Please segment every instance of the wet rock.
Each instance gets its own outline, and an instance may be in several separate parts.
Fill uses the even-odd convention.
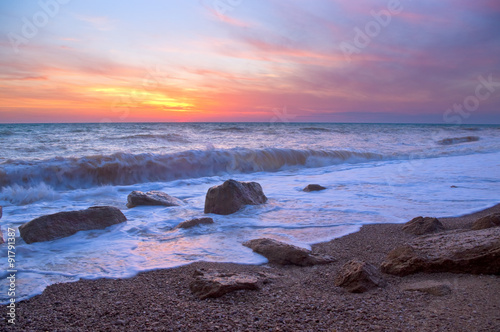
[[[228,273],[213,271],[196,270],[194,274],[194,279],[189,286],[191,291],[202,300],[208,298],[215,298],[220,297],[227,293],[239,290],[258,290],[260,287],[260,278],[254,275],[246,273]]]
[[[376,267],[371,264],[357,260],[351,260],[344,265],[335,279],[335,286],[343,287],[348,291],[354,293],[362,293],[377,287],[381,287],[387,284]]]
[[[138,206],[168,206],[179,206],[183,204],[181,200],[177,198],[171,196],[163,192],[159,191],[150,191],[145,193],[140,191],[133,191],[128,195],[127,200],[127,207],[132,208]]]
[[[422,217],[420,216],[413,219],[405,224],[402,229],[407,233],[415,235],[421,235],[429,233],[432,233],[444,230],[444,227],[440,221],[436,218],[426,217]]]
[[[500,213],[496,213],[477,219],[473,224],[471,228],[474,230],[487,229],[487,228],[496,227],[500,226]]]
[[[440,282],[429,280],[425,280],[427,281],[416,282],[402,285],[400,288],[404,291],[417,291],[427,293],[436,296],[442,296],[446,295],[451,294],[452,291],[450,285]]]
[[[207,193],[205,203],[204,213],[211,213],[223,215],[231,214],[236,212],[246,205],[256,205],[265,203],[267,199],[263,192],[261,185],[255,182],[240,182],[231,179],[226,181],[221,185],[215,186],[210,188]]]
[[[289,265],[310,266],[320,264],[326,264],[334,261],[335,260],[331,257],[312,253],[310,250],[267,238],[263,238],[259,239],[256,239],[245,242],[243,245],[250,248],[255,252],[264,256],[268,259],[270,263],[281,265]]]
[[[456,231],[419,237],[410,242],[391,251],[381,266],[381,270],[386,273],[402,276],[420,272],[443,272],[485,274],[500,274],[500,227],[495,227],[482,230],[462,231]]]
[[[302,190],[305,192],[319,191],[327,189],[327,188],[322,186],[318,184],[309,184]]]
[[[109,226],[123,222],[127,220],[121,211],[115,207],[103,206],[96,206],[84,210],[65,212],[61,212],[49,215],[45,215],[32,220],[24,224],[19,227],[20,234],[26,243],[30,243],[54,240],[72,235],[80,231],[96,229],[103,229]]]
[[[193,219],[182,222],[175,227],[176,228],[180,228],[185,229],[193,227],[198,225],[205,224],[213,224],[214,222],[212,218],[196,218],[194,219]]]

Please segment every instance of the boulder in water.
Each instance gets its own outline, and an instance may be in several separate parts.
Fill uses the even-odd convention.
[[[115,207],[105,206],[95,206],[84,210],[65,212],[61,212],[49,215],[45,215],[32,220],[24,224],[19,227],[20,234],[24,241],[29,244],[36,242],[49,241],[69,236],[81,231],[96,229],[103,229],[109,226],[123,222],[127,220],[121,211]]]
[[[159,191],[150,191],[145,193],[140,191],[133,191],[128,195],[127,200],[127,207],[132,208],[137,206],[141,206],[145,205],[150,206],[179,206],[183,204],[181,200],[177,198],[171,196],[163,192]]]
[[[327,188],[322,186],[318,184],[309,184],[302,190],[305,192],[319,191],[327,189]]]
[[[265,203],[267,199],[263,192],[261,185],[255,182],[241,182],[230,179],[226,181],[221,185],[210,187],[207,193],[205,203],[204,213],[211,213],[223,215],[231,214],[236,212],[246,205],[256,205]]]
[[[175,228],[180,228],[185,229],[193,227],[198,225],[207,224],[213,224],[214,222],[212,218],[204,217],[206,218],[197,218],[185,221],[178,224]]]

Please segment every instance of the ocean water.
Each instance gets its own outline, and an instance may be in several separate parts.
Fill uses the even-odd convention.
[[[500,125],[449,126],[441,125],[268,123],[136,123],[114,124],[0,124],[0,205],[4,206],[0,225],[5,237],[8,227],[15,228],[41,215],[87,208],[96,205],[111,205],[121,209],[129,221],[103,230],[80,232],[70,237],[28,245],[16,234],[17,301],[41,293],[49,284],[75,281],[79,279],[130,277],[141,271],[178,266],[200,260],[252,264],[265,263],[266,259],[240,244],[246,240],[266,236],[304,247],[357,231],[362,224],[405,222],[416,216],[455,216],[489,207],[500,202]],[[203,216],[204,199],[208,188],[229,179],[260,182],[269,200],[265,205],[247,207],[229,216],[211,215],[216,223],[187,229],[172,229],[181,221]],[[184,205],[177,207],[126,207],[127,195],[134,190],[161,190],[184,201]],[[7,303],[7,249],[5,244],[0,246],[0,303]],[[309,183],[319,183],[328,189],[307,194],[301,190]]]

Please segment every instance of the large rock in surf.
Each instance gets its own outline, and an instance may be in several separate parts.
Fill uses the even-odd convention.
[[[127,207],[130,208],[143,205],[152,206],[178,206],[182,205],[182,201],[163,192],[159,191],[150,191],[145,193],[140,191],[133,191],[128,195],[127,200]]]
[[[331,257],[312,253],[310,250],[281,242],[273,239],[265,238],[255,239],[243,243],[243,245],[250,248],[255,252],[264,256],[268,259],[270,263],[281,265],[287,265],[310,266],[320,264],[326,264],[334,261],[335,260]]]
[[[429,233],[432,233],[444,230],[444,227],[440,221],[436,218],[426,217],[421,217],[421,216],[414,218],[405,224],[402,229],[407,233],[415,235],[421,235]]]
[[[189,286],[191,291],[202,300],[208,298],[216,298],[233,291],[242,290],[258,290],[259,286],[260,280],[257,276],[246,273],[227,273],[215,271],[208,271],[196,270],[194,274],[194,279]]]
[[[180,228],[185,229],[193,227],[198,225],[207,224],[213,224],[214,222],[212,218],[211,218],[205,217],[207,218],[197,218],[181,222],[174,228],[176,229]]]
[[[30,243],[54,240],[72,235],[80,231],[96,229],[103,229],[109,226],[123,222],[127,220],[121,211],[115,207],[105,206],[95,206],[84,210],[65,212],[61,212],[49,215],[45,215],[32,220],[24,224],[19,227],[20,234],[26,243]]]
[[[500,213],[494,213],[478,219],[474,222],[471,228],[474,230],[487,229],[487,228],[496,227],[500,226]]]
[[[322,186],[318,184],[309,184],[302,190],[305,192],[319,191],[327,189],[327,188]]]
[[[255,182],[241,182],[230,179],[226,181],[221,185],[216,186],[209,188],[206,196],[204,212],[225,215],[234,213],[241,209],[245,205],[256,205],[265,203],[267,199],[263,192],[261,185]]]
[[[500,227],[481,230],[463,231],[454,231],[440,234],[423,236],[395,249],[390,252],[381,266],[382,272],[402,276],[420,272],[443,272],[485,274],[500,274]]]
[[[362,293],[374,288],[384,286],[386,283],[377,268],[371,264],[357,260],[351,260],[344,265],[335,279],[335,286],[342,287],[348,291],[354,293]]]

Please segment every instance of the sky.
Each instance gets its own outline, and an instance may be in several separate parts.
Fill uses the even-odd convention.
[[[14,1],[0,0],[0,123],[39,122],[94,122],[215,121],[433,123],[453,124],[472,123],[500,123],[500,0],[355,0],[140,0],[66,0]]]

